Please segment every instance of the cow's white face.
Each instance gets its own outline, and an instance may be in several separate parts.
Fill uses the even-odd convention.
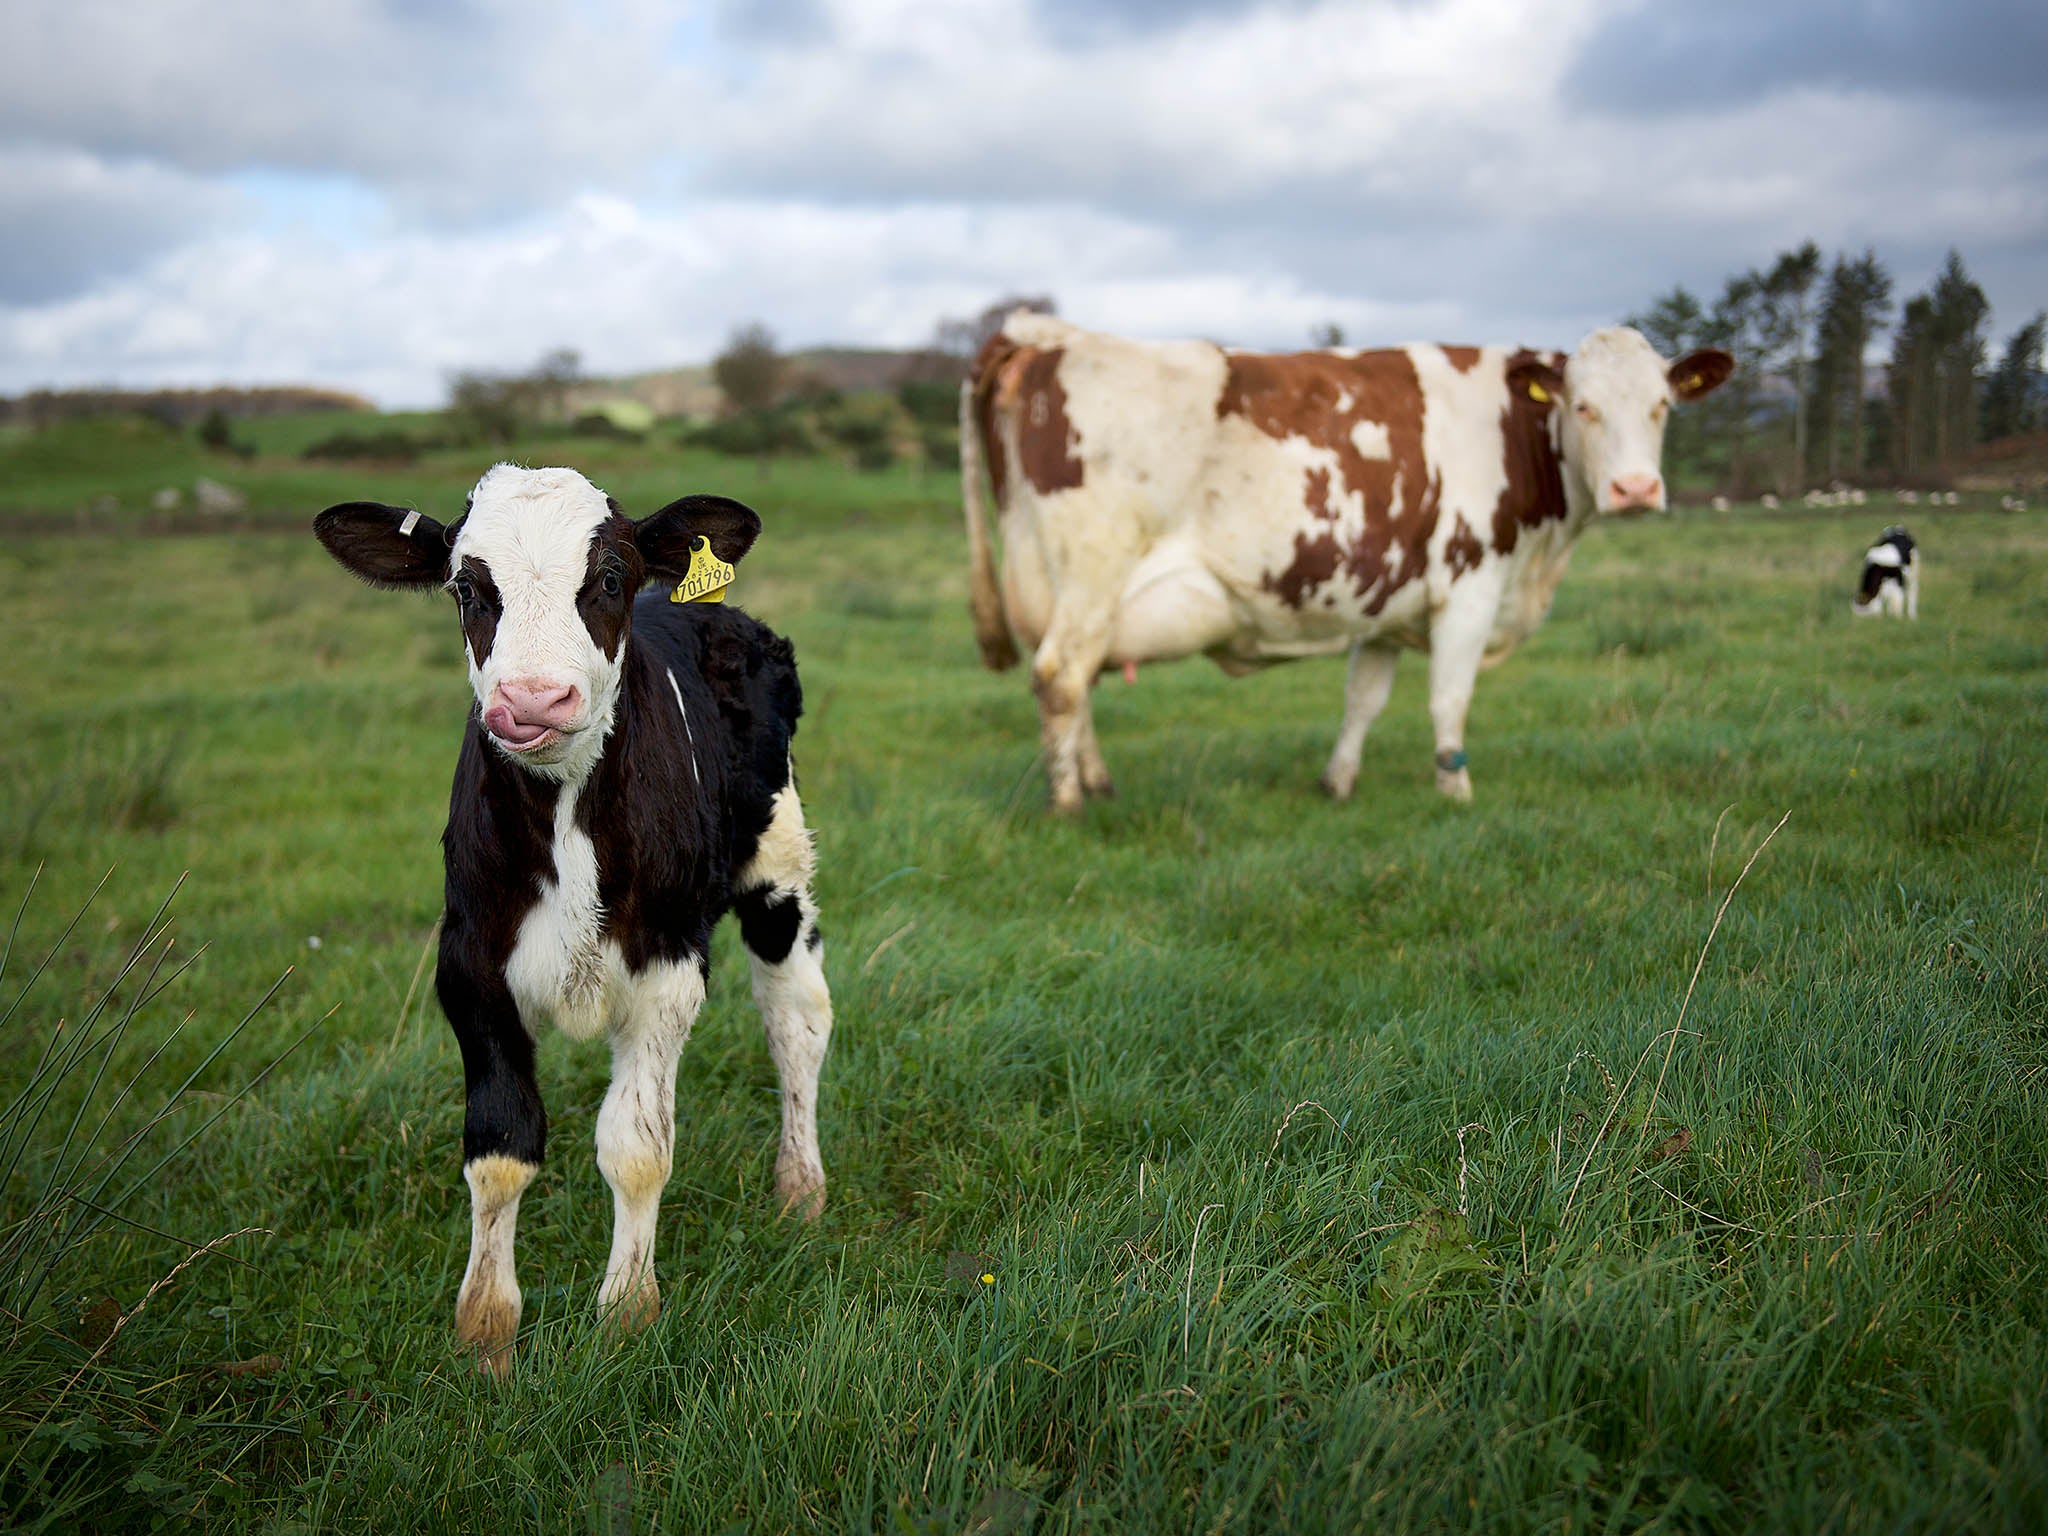
[[[614,719],[624,659],[626,602],[641,573],[606,532],[625,521],[602,492],[574,470],[530,470],[500,464],[479,479],[451,550],[447,585],[461,609],[469,677],[491,747],[551,778],[580,779],[595,760]]]
[[[1700,398],[1724,381],[1734,370],[1734,360],[1725,352],[1704,348],[1668,365],[1638,331],[1619,326],[1591,333],[1568,359],[1562,376],[1552,375],[1560,452],[1597,514],[1619,514],[1663,510],[1667,500],[1660,458],[1667,424],[1674,403]]]

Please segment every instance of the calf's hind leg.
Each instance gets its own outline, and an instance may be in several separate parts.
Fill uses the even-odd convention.
[[[814,1219],[824,1208],[826,1182],[818,1144],[816,1117],[819,1075],[832,1029],[831,1003],[822,968],[823,943],[811,890],[815,857],[793,781],[777,792],[757,853],[736,881],[735,909],[750,962],[754,997],[781,1085],[781,1137],[776,1166],[776,1190],[782,1212]]]

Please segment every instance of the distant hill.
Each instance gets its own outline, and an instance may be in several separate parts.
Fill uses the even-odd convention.
[[[957,378],[962,363],[927,350],[899,350],[844,347],[820,347],[787,354],[787,393],[800,394],[834,390],[844,393],[892,390],[907,377],[929,378],[943,372]],[[603,401],[623,398],[639,401],[661,417],[714,418],[721,414],[725,403],[708,363],[624,376],[579,379],[568,387],[563,403],[568,414],[575,417],[593,409]]]
[[[262,386],[128,391],[115,389],[40,390],[12,398],[0,397],[0,423],[17,423],[35,427],[111,414],[145,415],[181,429],[217,411],[232,419],[314,411],[374,412],[376,405],[361,396],[338,390],[312,386]]]

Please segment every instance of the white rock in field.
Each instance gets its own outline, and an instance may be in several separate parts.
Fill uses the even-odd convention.
[[[153,493],[150,504],[153,511],[160,513],[174,513],[183,503],[183,492],[175,487],[164,487]]]
[[[1760,505],[1766,509],[1777,509],[1780,505],[1780,499],[1773,493],[1765,492],[1759,498]]]
[[[240,491],[216,481],[203,477],[195,482],[194,495],[197,508],[201,513],[214,516],[226,516],[238,514],[247,509],[247,499]]]
[[[1711,498],[1710,506],[1714,512],[1727,512],[1730,508],[1730,500],[1725,496],[1717,495]]]

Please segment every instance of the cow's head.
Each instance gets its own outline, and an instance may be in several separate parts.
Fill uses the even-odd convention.
[[[457,603],[480,721],[492,746],[522,766],[559,780],[578,780],[594,765],[615,717],[635,593],[647,580],[684,577],[700,540],[720,559],[736,565],[759,535],[759,519],[749,508],[719,496],[688,496],[635,523],[584,477],[570,469],[526,469],[500,464],[477,482],[464,515],[451,526],[407,509],[360,501],[328,508],[314,522],[317,538],[340,564],[372,585],[407,588],[444,587]]]
[[[1509,390],[1553,411],[1558,448],[1595,512],[1605,514],[1663,510],[1667,502],[1660,457],[1671,404],[1698,399],[1723,383],[1735,370],[1735,359],[1719,349],[1698,349],[1668,365],[1637,330],[1620,326],[1589,334],[1560,371],[1541,359],[1524,359],[1510,369]]]

